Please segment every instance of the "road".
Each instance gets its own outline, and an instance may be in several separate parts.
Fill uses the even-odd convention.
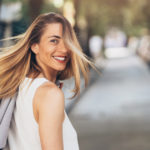
[[[91,74],[95,79],[91,85],[87,87],[86,91],[85,91],[69,113],[68,115],[76,131],[77,131],[80,150],[150,150],[150,85],[150,73],[149,69],[145,63],[137,56],[132,56],[120,59],[110,59],[105,61],[105,66],[100,76],[93,70],[91,70]]]

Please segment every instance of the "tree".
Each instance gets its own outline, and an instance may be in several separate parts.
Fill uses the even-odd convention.
[[[31,22],[32,21],[40,14],[43,3],[43,0],[29,0],[29,14],[31,18]]]

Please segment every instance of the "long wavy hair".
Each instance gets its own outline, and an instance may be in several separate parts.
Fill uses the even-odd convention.
[[[15,42],[12,46],[4,48],[1,48],[0,57],[0,99],[4,98],[5,97],[11,97],[15,94],[18,87],[24,78],[28,75],[30,71],[34,72],[34,80],[42,71],[42,69],[36,62],[35,54],[33,53],[31,49],[31,45],[34,43],[39,43],[42,36],[45,30],[47,25],[53,23],[61,23],[63,27],[63,38],[66,48],[71,49],[72,53],[71,57],[62,73],[57,76],[57,79],[62,80],[68,79],[72,77],[76,78],[75,79],[75,86],[73,90],[74,94],[72,98],[80,94],[80,85],[81,75],[83,75],[85,82],[85,87],[86,87],[88,83],[89,73],[89,68],[88,64],[92,65],[93,67],[93,64],[82,51],[82,50],[76,36],[74,31],[70,24],[66,18],[59,14],[53,13],[46,13],[48,14],[43,14],[37,17],[35,20],[27,30],[25,33],[15,37],[7,38],[15,40]]]

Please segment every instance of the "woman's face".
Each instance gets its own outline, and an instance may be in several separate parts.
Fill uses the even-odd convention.
[[[47,25],[47,26],[43,34],[39,43],[38,44],[36,43],[31,46],[31,48],[36,55],[36,60],[37,62],[42,68],[44,70],[47,68],[52,71],[61,71],[65,69],[66,65],[70,58],[71,52],[70,50],[66,48],[62,38],[62,31],[63,27],[61,23],[55,23]]]

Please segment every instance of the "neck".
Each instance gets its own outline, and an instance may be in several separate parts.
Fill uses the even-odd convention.
[[[50,69],[45,69],[41,68],[43,69],[43,73],[41,72],[40,74],[36,74],[38,75],[36,78],[45,78],[54,83],[55,83],[57,77],[58,71]],[[36,73],[34,71],[30,70],[29,73],[28,75],[27,73],[27,77],[31,78],[35,78],[35,77]]]
[[[50,81],[53,81],[51,82],[55,83],[57,77],[58,71],[50,69],[45,70],[47,69],[43,70],[44,71],[43,75],[42,73],[40,74],[44,76],[42,77],[44,77]]]

